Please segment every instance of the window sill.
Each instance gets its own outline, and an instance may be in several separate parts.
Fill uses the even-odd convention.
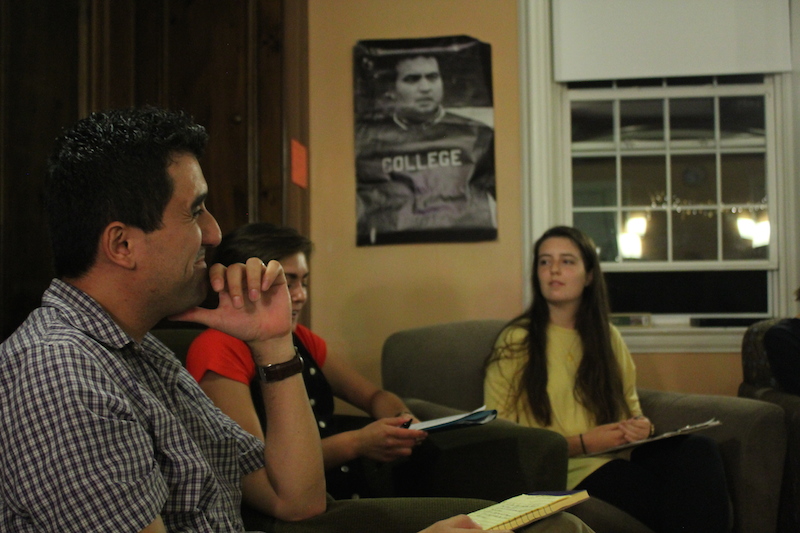
[[[632,327],[618,327],[631,353],[737,353],[741,351],[741,345],[746,327],[706,327],[672,326]]]

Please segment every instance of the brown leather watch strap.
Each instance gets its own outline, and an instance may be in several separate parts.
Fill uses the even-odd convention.
[[[295,355],[290,361],[262,366],[256,366],[260,380],[265,383],[277,382],[299,373],[304,369],[304,362],[295,346]]]

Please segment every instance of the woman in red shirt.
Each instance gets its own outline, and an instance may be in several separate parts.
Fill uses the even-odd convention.
[[[378,463],[389,463],[411,455],[413,448],[427,436],[425,432],[402,427],[405,422],[419,422],[397,395],[381,389],[362,376],[342,358],[329,356],[325,341],[297,321],[307,300],[309,272],[308,261],[312,246],[310,241],[293,229],[265,223],[250,223],[225,236],[215,251],[213,261],[227,265],[258,257],[263,261],[278,260],[284,268],[291,297],[294,342],[304,360],[303,376],[311,405],[320,431],[328,492],[336,499],[370,496],[387,496],[375,487],[381,482],[371,482],[361,458],[366,458]],[[186,365],[188,370],[215,404],[250,433],[263,438],[266,423],[258,378],[253,360],[246,344],[217,330],[209,329],[198,336],[188,351]],[[334,415],[334,396],[339,398],[362,410],[372,417]]]

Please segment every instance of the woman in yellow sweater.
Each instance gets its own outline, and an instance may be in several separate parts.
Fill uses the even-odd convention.
[[[503,329],[486,364],[485,399],[488,408],[497,409],[499,416],[527,426],[547,428],[566,436],[569,452],[568,489],[585,489],[593,496],[626,511],[655,531],[710,532],[729,532],[729,502],[721,458],[713,440],[695,435],[663,440],[636,447],[631,453],[591,455],[622,444],[643,440],[654,434],[654,427],[641,410],[636,389],[635,366],[619,331],[609,323],[608,297],[595,246],[589,237],[575,228],[560,226],[547,230],[534,245],[533,294],[532,306]]]

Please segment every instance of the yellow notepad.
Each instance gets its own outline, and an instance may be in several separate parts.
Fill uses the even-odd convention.
[[[586,490],[580,491],[554,492],[543,492],[520,495],[469,514],[469,516],[485,530],[506,530],[519,528],[533,522],[575,505],[590,498]]]

